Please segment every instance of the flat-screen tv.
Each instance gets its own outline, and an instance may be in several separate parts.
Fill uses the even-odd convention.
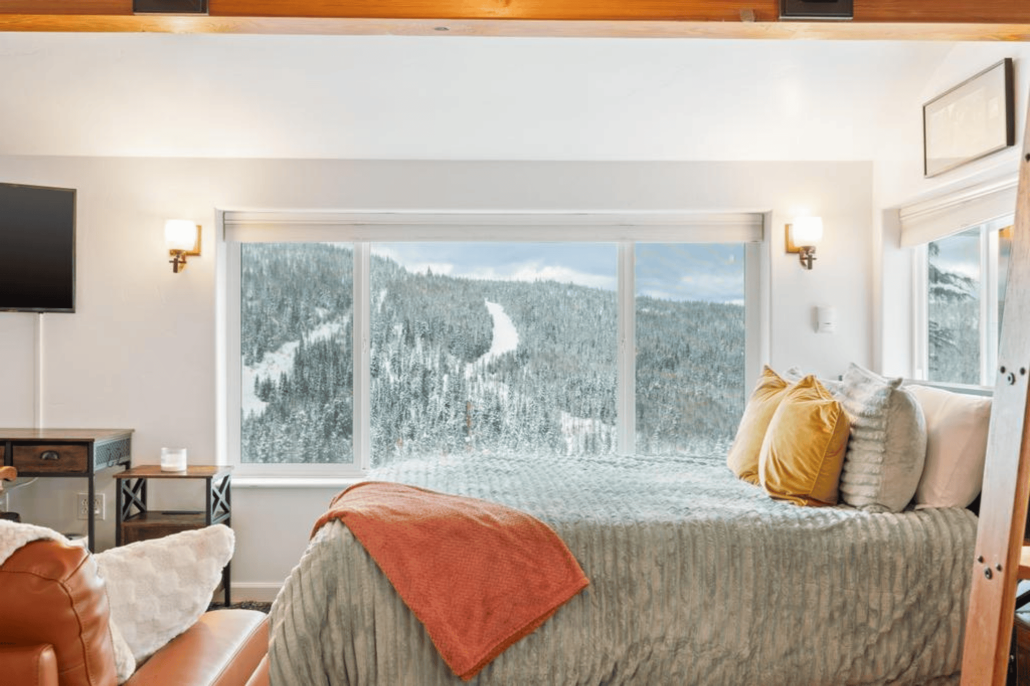
[[[75,312],[75,248],[76,190],[69,189],[0,183],[0,311]]]

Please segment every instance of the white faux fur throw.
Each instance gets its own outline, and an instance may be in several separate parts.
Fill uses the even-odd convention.
[[[0,566],[16,551],[26,544],[38,540],[67,540],[64,536],[57,532],[45,527],[8,521],[9,520],[0,520]]]
[[[95,556],[106,584],[111,607],[111,616],[137,663],[141,663],[172,639],[192,626],[207,609],[226,565],[234,551],[234,536],[232,530],[222,524],[196,530],[186,531],[157,539],[142,541],[104,551]]]

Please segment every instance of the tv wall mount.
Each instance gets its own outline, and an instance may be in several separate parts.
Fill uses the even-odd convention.
[[[780,20],[849,20],[854,19],[853,0],[780,0]]]
[[[189,15],[208,15],[208,0],[133,0],[133,14],[166,14]]]

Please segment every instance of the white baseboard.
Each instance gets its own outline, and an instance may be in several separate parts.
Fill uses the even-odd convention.
[[[282,587],[282,582],[238,582],[234,581],[231,586],[231,596],[234,603],[243,601],[266,602],[273,602]]]

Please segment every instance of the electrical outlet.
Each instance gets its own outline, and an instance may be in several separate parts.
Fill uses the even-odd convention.
[[[95,519],[103,520],[106,519],[106,509],[105,494],[100,494],[94,495],[93,504],[93,511]],[[78,493],[77,507],[78,519],[87,520],[89,516],[88,502],[89,498],[87,493]]]

